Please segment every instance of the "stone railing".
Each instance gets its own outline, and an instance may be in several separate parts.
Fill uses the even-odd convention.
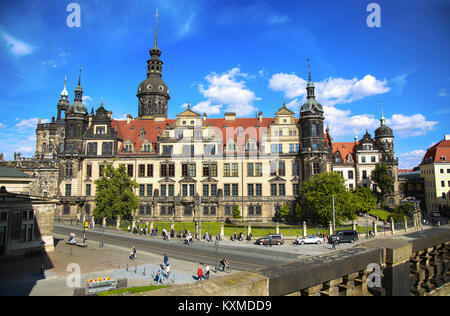
[[[313,296],[360,296],[381,295],[386,296],[435,295],[448,295],[450,291],[449,277],[450,271],[450,227],[442,227],[420,231],[406,235],[380,239],[375,239],[352,248],[333,252],[329,254],[305,259],[289,263],[273,266],[252,272],[241,272],[201,282],[181,285],[140,294],[138,295],[166,296],[170,295],[181,296],[187,295],[206,296],[283,296],[288,295]]]

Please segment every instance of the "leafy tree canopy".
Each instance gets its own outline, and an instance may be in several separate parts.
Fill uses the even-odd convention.
[[[124,166],[122,165],[115,169],[112,164],[106,164],[102,172],[102,176],[95,181],[96,189],[96,194],[95,199],[96,207],[94,211],[94,216],[102,218],[116,218],[119,216],[125,219],[129,219],[134,211],[139,207],[139,200],[132,191],[139,186],[134,180],[129,177]]]
[[[386,197],[386,195],[392,193],[394,190],[394,180],[392,175],[389,171],[388,167],[386,163],[376,164],[376,168],[372,171],[371,176],[372,181],[375,183],[380,191],[378,194],[378,201],[383,203]]]
[[[301,190],[301,195],[303,199],[303,205],[302,209],[304,212],[303,216],[312,222],[325,225],[333,219],[332,196],[334,196],[335,204],[335,215],[336,223],[340,223],[344,220],[356,218],[356,206],[357,196],[345,188],[345,183],[340,173],[330,172],[319,174],[309,179],[303,183]]]

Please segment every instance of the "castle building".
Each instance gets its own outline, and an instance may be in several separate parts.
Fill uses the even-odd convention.
[[[297,199],[302,182],[319,173],[330,171],[341,172],[349,189],[354,189],[360,186],[374,188],[369,176],[376,163],[387,162],[394,178],[397,179],[397,161],[394,155],[392,130],[386,126],[383,117],[374,139],[367,132],[361,140],[347,143],[334,143],[328,128],[324,131],[324,109],[316,98],[310,70],[307,88],[307,99],[301,110],[299,118],[283,104],[273,117],[263,117],[262,111],[252,118],[238,118],[235,113],[225,113],[224,118],[208,118],[206,114],[195,113],[189,106],[174,119],[168,118],[169,88],[163,80],[162,52],[158,47],[156,26],[154,46],[150,51],[150,58],[147,62],[147,78],[139,84],[136,95],[138,99],[138,117],[134,118],[129,115],[126,120],[114,120],[103,104],[89,115],[82,102],[81,69],[73,103],[69,101],[66,84],[59,99],[57,119],[47,124],[37,124],[37,144],[35,161],[57,161],[57,185],[50,195],[60,201],[56,216],[70,216],[91,215],[94,209],[95,180],[99,178],[105,164],[112,162],[114,166],[124,165],[130,177],[138,183],[136,194],[140,200],[140,206],[136,213],[137,218],[159,221],[175,220],[182,221],[197,219],[200,213],[203,221],[221,221],[232,217],[232,209],[237,204],[245,221],[270,221],[283,204],[293,205]],[[395,193],[389,201],[395,205]],[[37,166],[34,173],[39,174]]]

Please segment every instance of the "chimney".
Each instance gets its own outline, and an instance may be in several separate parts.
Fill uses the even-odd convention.
[[[127,116],[127,125],[129,125],[130,124],[132,120],[132,117],[129,113]]]
[[[203,113],[203,121],[206,121],[207,117],[207,114],[205,113]]]
[[[258,114],[258,118],[260,122],[262,122],[263,116],[263,114],[261,110]]]
[[[444,138],[446,141],[450,140],[450,134],[445,134]]]
[[[236,113],[230,112],[226,113],[225,114],[225,120],[228,121],[235,121],[236,117]]]

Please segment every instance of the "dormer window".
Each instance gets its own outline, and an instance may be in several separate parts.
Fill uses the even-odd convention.
[[[440,158],[442,162],[446,162],[446,156],[441,156]]]

